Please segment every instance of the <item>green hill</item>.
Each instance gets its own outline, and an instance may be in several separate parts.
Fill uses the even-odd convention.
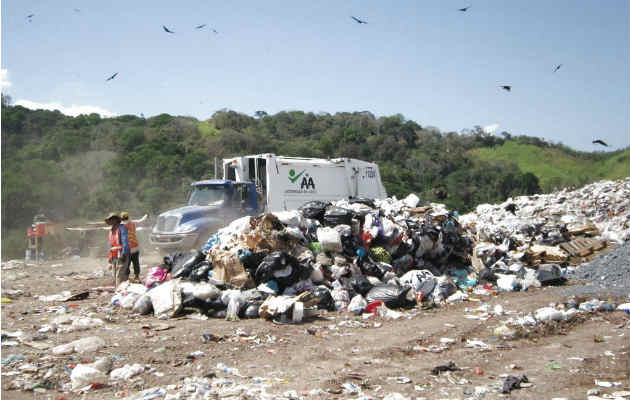
[[[71,117],[56,111],[33,110],[13,105],[2,95],[1,162],[2,184],[2,258],[24,255],[24,232],[36,214],[44,213],[54,221],[98,220],[110,211],[127,210],[133,215],[149,214],[150,218],[183,202],[191,182],[212,177],[214,173],[214,160],[248,154],[271,153],[288,156],[333,158],[340,157],[355,158],[378,163],[388,195],[402,197],[415,192],[423,202],[440,202],[462,214],[483,202],[500,202],[511,196],[533,194],[559,187],[579,185],[596,180],[627,177],[628,150],[609,153],[583,153],[533,137],[504,135],[500,137],[486,134],[479,127],[459,133],[423,127],[399,114],[377,117],[368,112],[308,113],[300,111],[280,112],[272,116],[259,110],[254,117],[229,110],[219,110],[206,120],[162,114],[148,118],[129,115],[107,118],[94,114]],[[59,251],[65,244],[53,245],[49,239],[50,251]]]
[[[499,146],[473,149],[468,152],[478,159],[487,162],[514,162],[522,172],[530,172],[538,177],[542,191],[547,192],[552,190],[556,187],[579,186],[595,181],[606,179],[619,179],[629,176],[630,160],[630,149],[607,153],[588,153],[571,151],[561,146],[553,147],[540,147],[535,145],[519,143],[515,141],[507,141]]]

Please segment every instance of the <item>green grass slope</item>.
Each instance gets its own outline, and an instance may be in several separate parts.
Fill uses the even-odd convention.
[[[484,161],[499,161],[514,162],[522,172],[531,172],[539,178],[541,188],[546,192],[552,190],[556,187],[579,186],[595,181],[606,179],[620,179],[628,176],[630,168],[630,149],[606,154],[594,154],[591,158],[588,153],[570,154],[557,147],[544,148],[532,145],[517,143],[513,141],[507,141],[501,146],[496,146],[492,148],[479,148],[469,151],[473,156]]]

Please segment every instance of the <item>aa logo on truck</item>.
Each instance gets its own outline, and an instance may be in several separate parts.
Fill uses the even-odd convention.
[[[297,174],[293,168],[289,172],[289,176],[288,178],[291,183],[299,183],[300,187],[299,190],[287,190],[286,193],[314,193],[316,188],[315,189],[315,184],[312,176],[311,176],[303,170]]]

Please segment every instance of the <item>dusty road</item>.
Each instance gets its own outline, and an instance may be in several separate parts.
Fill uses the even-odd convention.
[[[428,310],[418,308],[404,311],[404,317],[398,320],[366,319],[347,313],[323,313],[321,318],[299,325],[278,325],[261,319],[232,322],[216,319],[198,320],[187,317],[163,320],[151,316],[138,316],[109,305],[111,293],[98,293],[94,288],[112,285],[109,277],[94,277],[104,266],[103,260],[81,258],[2,270],[2,289],[25,291],[2,306],[2,332],[21,331],[40,346],[54,346],[87,336],[99,336],[105,340],[106,347],[94,353],[54,356],[49,349],[36,349],[18,341],[16,346],[2,346],[2,360],[13,355],[23,355],[25,359],[2,365],[2,398],[11,399],[106,399],[127,397],[147,388],[160,386],[185,398],[184,378],[215,373],[219,378],[227,377],[242,385],[268,384],[267,393],[282,395],[296,394],[308,398],[359,398],[358,390],[367,398],[383,398],[396,392],[410,398],[443,399],[488,398],[584,399],[589,389],[598,388],[603,394],[629,390],[629,343],[628,316],[620,311],[583,314],[573,321],[548,322],[529,329],[519,330],[515,338],[507,339],[495,335],[494,329],[511,316],[523,315],[550,304],[565,301],[562,286],[479,297],[478,301],[469,301]],[[70,369],[78,363],[90,362],[105,355],[114,356],[114,368],[136,363],[145,365],[145,372],[123,383],[109,383],[80,395],[69,391]],[[69,315],[81,315],[104,320],[103,326],[67,333],[37,333],[39,329],[60,315],[61,308]],[[90,298],[65,303],[40,301],[39,296],[54,295],[65,290],[75,292],[90,290]],[[500,394],[505,374],[527,377],[530,383],[508,395]],[[487,320],[474,319],[484,315],[472,310],[484,305],[493,306],[501,304],[508,315],[490,315]],[[461,370],[435,376],[430,369],[452,361]],[[241,377],[217,371],[217,363],[237,368]],[[160,261],[156,255],[143,257],[143,271]],[[484,348],[467,348],[467,341],[476,339],[484,343]],[[204,343],[201,336],[210,332],[222,340]],[[595,380],[621,383],[609,388],[595,386]],[[455,339],[453,343],[442,345],[441,338]],[[204,353],[196,358],[189,355],[197,350]],[[618,302],[626,302],[624,298],[612,298]],[[609,298],[604,292],[599,298]]]

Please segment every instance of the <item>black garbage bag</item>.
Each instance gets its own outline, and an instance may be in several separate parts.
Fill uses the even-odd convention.
[[[306,274],[305,268],[302,267],[296,258],[285,252],[277,251],[269,254],[263,259],[256,270],[254,278],[257,285],[274,279],[279,285],[281,291],[286,287],[291,286],[300,280],[303,274]]]
[[[411,288],[408,286],[400,286],[387,284],[385,285],[381,285],[375,286],[367,293],[366,298],[367,302],[370,303],[380,300],[384,302],[387,307],[392,308],[403,308],[415,306],[415,299],[410,299],[406,297]]]
[[[186,253],[185,252],[186,256],[180,257],[173,259],[173,267],[171,271],[171,275],[173,279],[184,277],[188,277],[194,268],[196,264],[200,262],[205,258],[205,254],[200,251],[194,251],[192,252]]]
[[[417,288],[416,292],[421,293],[423,298],[426,298],[434,291],[437,281],[435,278],[429,278],[422,281]]]
[[[496,284],[498,278],[494,272],[488,268],[483,268],[479,274],[478,281],[481,282],[486,282],[494,284]]]
[[[190,280],[195,282],[204,281],[208,281],[208,272],[211,270],[212,266],[210,262],[206,260],[204,260],[196,264],[194,270],[190,274]]]
[[[250,301],[245,304],[241,309],[240,315],[238,315],[242,318],[258,318],[259,316],[259,309],[263,302],[264,301],[257,300],[253,301]]]
[[[372,208],[376,208],[373,199],[365,198],[353,198],[349,200],[351,204],[355,204],[356,203],[365,205]]]
[[[187,255],[181,252],[176,252],[174,253],[170,253],[167,255],[163,257],[163,262],[164,268],[168,270],[167,271],[171,272],[176,261],[186,256]]]
[[[554,285],[560,285],[566,283],[566,279],[567,278],[563,277],[561,266],[557,264],[544,264],[540,265],[537,271],[536,277],[540,282],[543,286]]]
[[[363,276],[359,277],[356,277],[351,279],[350,284],[355,292],[363,296],[366,296],[368,292],[372,289],[374,285],[372,285],[368,279]]]
[[[322,201],[311,201],[304,204],[298,209],[302,216],[306,218],[318,220],[322,223],[326,208],[330,204]]]
[[[379,265],[375,263],[368,258],[363,260],[359,266],[364,275],[374,276],[379,279],[382,279],[385,273],[379,266]]]
[[[335,302],[330,291],[326,286],[321,285],[309,290],[304,292],[299,295],[299,301],[302,302],[305,308],[310,308],[315,307],[318,309],[324,309],[330,311],[335,311]]]
[[[341,237],[342,250],[343,254],[349,257],[352,257],[356,255],[356,252],[359,247],[362,247],[362,245],[359,238],[352,236],[350,232],[349,234],[342,234]]]
[[[460,370],[455,364],[455,363],[451,361],[448,363],[443,365],[439,365],[435,367],[431,371],[433,375],[438,375],[442,372],[451,371],[456,371]]]
[[[511,392],[512,390],[521,388],[520,384],[529,382],[527,377],[524,374],[520,377],[512,376],[510,375],[505,378],[501,392],[502,393],[506,394]]]
[[[269,253],[268,251],[261,251],[259,252],[252,252],[243,258],[242,261],[244,267],[251,275],[255,275],[256,270],[262,261]]]
[[[343,224],[346,225],[351,225],[352,219],[354,215],[352,211],[342,208],[333,206],[326,209],[323,219],[324,225],[329,226],[335,226]]]

